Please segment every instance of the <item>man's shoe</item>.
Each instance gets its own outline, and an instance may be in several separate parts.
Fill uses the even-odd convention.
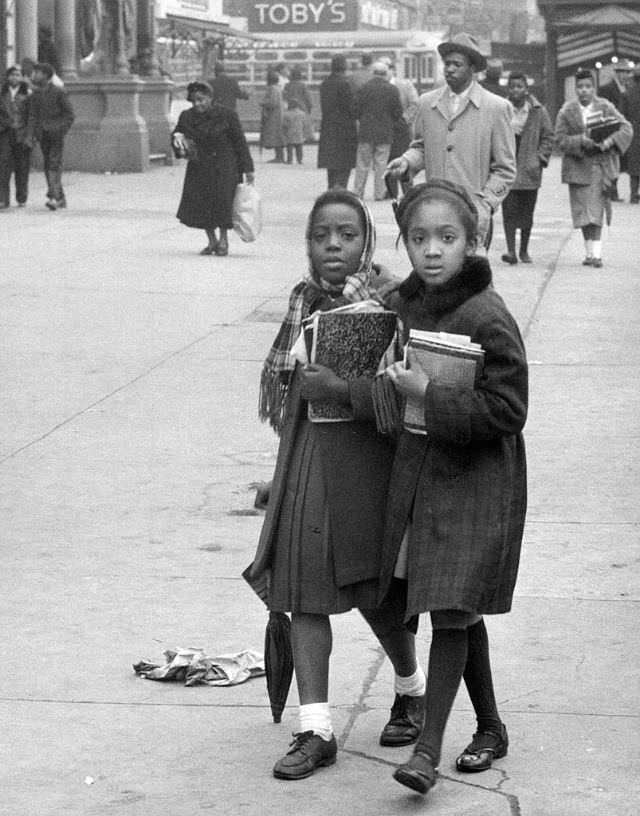
[[[416,742],[421,732],[424,720],[424,696],[396,695],[391,711],[391,715],[389,720],[382,730],[379,741],[381,746],[407,746]]]
[[[393,774],[393,778],[400,783],[423,795],[427,793],[436,783],[437,770],[433,761],[430,756],[420,751],[416,751],[407,763],[398,767]]]
[[[506,253],[501,256],[501,260],[506,263],[512,265],[516,265],[518,261],[517,260],[516,254]]]
[[[582,263],[583,266],[592,266],[594,261],[594,258],[590,256],[586,256]]]
[[[456,759],[456,767],[458,771],[467,773],[484,771],[491,768],[493,760],[506,756],[508,751],[508,735],[505,725],[501,724],[500,732],[477,732],[473,737],[472,741]]]
[[[58,208],[66,208],[67,206],[66,198],[62,197],[64,198],[61,198],[56,201],[57,207]]]
[[[336,763],[337,745],[334,735],[328,741],[310,730],[293,734],[294,738],[286,755],[276,762],[272,773],[276,778],[290,780],[303,779],[313,774],[317,768],[332,765]]]
[[[52,198],[48,198],[45,204],[45,205],[49,210],[55,211],[56,210],[58,205],[57,204],[56,200]]]
[[[532,259],[527,252],[521,252],[519,256],[521,262],[527,264],[529,264],[533,263]]]
[[[592,261],[591,266],[595,268],[600,268],[603,266],[603,262],[602,258],[593,258]]]

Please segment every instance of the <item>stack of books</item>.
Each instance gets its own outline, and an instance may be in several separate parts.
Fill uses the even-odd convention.
[[[613,116],[605,116],[601,110],[587,117],[587,134],[593,141],[599,144],[611,135],[619,130],[622,124],[619,119]]]
[[[473,389],[478,381],[484,365],[484,350],[468,336],[441,332],[430,332],[411,329],[405,351],[404,361],[407,368],[420,367],[433,384]],[[413,433],[426,435],[423,400],[413,400],[409,398],[404,402],[403,423],[405,428]]]
[[[309,363],[323,365],[330,369],[339,377],[345,380],[352,380],[361,377],[374,378],[381,359],[395,335],[397,319],[395,313],[384,309],[375,301],[362,301],[332,310],[315,313],[302,324]],[[342,422],[354,420],[352,407],[329,402],[310,402],[308,408],[309,420],[316,422]]]

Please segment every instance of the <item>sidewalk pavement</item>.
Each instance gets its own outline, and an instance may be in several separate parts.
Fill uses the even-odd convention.
[[[4,812],[32,816],[103,816],[206,813],[287,816],[429,813],[438,816],[637,816],[639,797],[638,726],[640,456],[638,452],[640,310],[637,276],[640,208],[616,203],[602,270],[584,268],[580,235],[571,229],[567,194],[554,158],[541,192],[531,250],[535,265],[508,267],[499,262],[505,246],[499,221],[491,254],[496,284],[523,328],[531,366],[531,410],[527,427],[530,503],[520,576],[512,614],[489,619],[496,689],[511,739],[510,755],[477,777],[457,774],[453,761],[475,730],[471,707],[462,688],[446,733],[439,784],[424,800],[391,780],[392,770],[410,751],[379,747],[377,739],[392,701],[392,671],[357,612],[335,617],[330,696],[340,751],[337,764],[299,783],[274,780],[270,770],[297,728],[295,687],[281,725],[273,725],[262,678],[229,689],[156,683],[135,677],[130,664],[177,646],[202,646],[210,655],[262,647],[266,611],[239,576],[254,552],[262,518],[253,510],[251,482],[271,477],[277,440],[256,418],[257,378],[293,284],[306,269],[303,220],[324,185],[324,173],[315,169],[315,151],[305,147],[305,166],[268,165],[255,150],[257,182],[264,199],[265,229],[255,245],[232,240],[228,258],[198,256],[205,237],[174,220],[184,169],[180,164],[135,176],[65,174],[69,210],[47,212],[42,177],[34,172],[29,206],[0,213],[4,393],[1,462],[4,670],[0,684],[0,710],[4,727],[0,782]],[[371,204],[378,226],[378,259],[402,275],[408,271],[386,201]],[[421,622],[420,656],[425,664],[430,626]]]

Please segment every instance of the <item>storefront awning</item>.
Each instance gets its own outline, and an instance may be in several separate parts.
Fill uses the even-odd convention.
[[[221,23],[169,14],[167,14],[165,20],[181,33],[198,33],[202,36],[213,35],[217,37],[227,37],[249,41],[263,41],[265,38]],[[162,19],[158,22],[162,23]]]

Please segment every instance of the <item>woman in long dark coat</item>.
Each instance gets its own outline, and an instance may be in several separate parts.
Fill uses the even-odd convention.
[[[282,125],[283,107],[283,99],[279,84],[279,75],[274,71],[268,71],[267,76],[267,86],[265,94],[261,102],[262,112],[260,140],[261,147],[275,149],[275,156],[268,163],[284,163],[284,148],[285,144]]]
[[[354,94],[353,87],[346,76],[347,63],[344,56],[336,54],[331,63],[331,74],[321,83],[320,90],[321,112],[322,116],[321,121],[318,154],[318,167],[327,169],[328,190],[335,187],[347,188],[349,175],[356,163],[357,141],[357,125],[353,108]]]
[[[625,157],[625,166],[630,178],[630,204],[640,204],[640,198],[639,192],[640,186],[640,69],[635,68],[633,78],[622,107],[622,112],[633,127],[633,137]]]
[[[212,101],[213,93],[208,83],[198,82],[190,85],[192,108],[182,112],[172,135],[174,150],[178,156],[186,157],[188,161],[181,200],[177,214],[178,219],[187,226],[206,230],[208,245],[200,253],[204,255],[228,255],[228,230],[232,228],[232,205],[237,184],[241,182],[244,173],[247,183],[252,184],[254,180],[254,166],[238,116],[235,112]]]

